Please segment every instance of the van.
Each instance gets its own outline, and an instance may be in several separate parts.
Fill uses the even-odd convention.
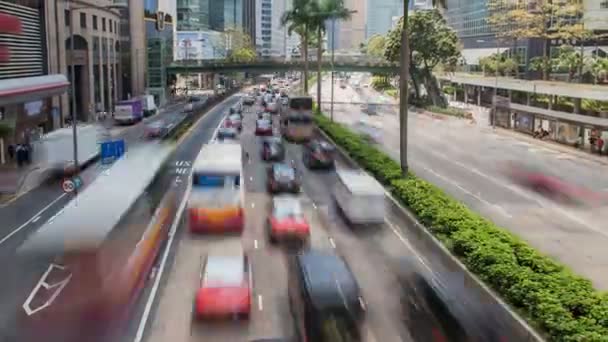
[[[144,117],[148,117],[153,115],[156,114],[157,110],[158,110],[153,95],[144,95],[141,97],[142,101]]]
[[[360,327],[365,315],[366,306],[359,289],[356,279],[344,259],[330,251],[312,249],[304,251],[292,256],[288,259],[288,294],[290,310],[295,324],[295,329],[300,341],[331,342],[342,341],[357,342],[362,340]]]
[[[365,173],[357,171],[347,170],[338,170],[336,173],[338,179],[333,191],[333,196],[338,207],[348,222],[354,224],[382,224],[387,211],[387,206],[384,188],[379,184],[377,180]]]

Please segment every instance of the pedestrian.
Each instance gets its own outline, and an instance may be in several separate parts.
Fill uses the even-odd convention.
[[[9,158],[12,162],[15,158],[15,146],[14,144],[10,144],[8,147],[8,152]]]
[[[18,167],[22,167],[24,162],[24,150],[22,144],[18,144],[16,148],[16,155]]]
[[[603,154],[603,150],[604,142],[603,138],[600,136],[597,140],[597,146],[599,155],[601,155]]]

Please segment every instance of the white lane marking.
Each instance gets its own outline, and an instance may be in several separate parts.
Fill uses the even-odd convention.
[[[32,223],[34,223],[38,221],[41,217],[40,216],[36,216],[32,221]]]
[[[258,241],[256,238],[254,241],[254,249],[258,249]]]
[[[336,249],[336,245],[334,239],[330,237],[328,239],[330,244],[332,247],[332,248]]]
[[[411,244],[402,234],[400,230],[396,225],[386,218],[385,217],[385,222],[387,225],[393,232],[397,237],[408,249],[412,251],[412,252],[416,258],[431,274],[435,274],[434,272],[424,259],[419,253]]]
[[[253,179],[253,177],[249,177],[250,179],[251,182]]]
[[[151,311],[153,303],[155,299],[160,285],[160,281],[166,265],[167,261],[176,233],[177,228],[180,224],[181,218],[184,212],[189,195],[191,191],[191,187],[189,185],[181,202],[174,220],[169,232],[169,239],[161,261],[157,275],[150,294],[147,301],[134,341],[137,342],[141,342],[143,338],[144,333]]]
[[[502,208],[500,205],[491,203],[487,201],[480,197],[480,194],[475,194],[461,186],[454,181],[438,173],[432,169],[427,167],[423,166],[423,170],[424,169],[437,177],[459,189],[461,191],[473,197],[485,205],[489,207],[494,209],[501,214],[509,218],[512,218],[512,215],[507,212],[506,209]]]
[[[263,299],[262,295],[258,295],[258,307],[259,311],[262,311],[263,309]]]
[[[251,208],[254,208],[255,207],[255,203],[251,203]]]
[[[51,273],[55,269],[62,271],[66,270],[65,267],[55,264],[51,264],[47,270],[43,275],[22,306],[27,315],[30,316],[52,305],[54,301],[69,282],[72,276],[71,272],[65,279],[51,284],[47,283],[47,278]],[[48,300],[41,305],[33,309],[31,307],[31,303],[35,296],[41,289],[48,290],[54,289],[55,291]]]
[[[7,235],[0,240],[0,245],[1,245],[12,237],[12,236],[20,231],[33,221],[34,223],[34,219],[38,217],[47,210],[53,205],[61,199],[66,196],[65,192],[58,197],[43,208],[31,218],[24,223],[23,224],[12,231]]]
[[[430,150],[426,151],[448,161],[467,170],[471,171],[477,175],[483,177],[500,186],[504,187],[521,196],[537,204],[546,209],[552,209],[555,214],[565,216],[565,217],[587,229],[597,233],[605,237],[608,237],[608,233],[599,228],[592,226],[583,219],[566,208],[561,207],[543,199],[538,198],[515,186],[505,184],[475,168],[470,168],[463,164],[450,158],[446,155]],[[503,209],[498,212],[500,212],[504,214]],[[495,208],[496,208],[496,205],[491,205]]]

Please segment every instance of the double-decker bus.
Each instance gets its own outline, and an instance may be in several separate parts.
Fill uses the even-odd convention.
[[[66,205],[63,210],[29,237],[19,249],[19,256],[36,260],[48,260],[50,265],[37,284],[33,282],[31,292],[19,310],[18,319],[19,341],[75,342],[80,341],[120,341],[120,335],[136,301],[140,295],[161,247],[166,238],[177,210],[175,187],[171,186],[172,177],[167,160],[173,148],[159,144],[130,148],[129,155],[115,162],[111,168],[104,172]]]
[[[281,114],[280,124],[281,134],[288,140],[296,142],[304,142],[310,140],[313,134],[314,124],[312,109],[313,99],[309,96],[296,96],[291,98],[290,96],[286,110],[282,111]]]
[[[240,143],[236,142],[221,143],[215,142],[203,146],[193,166],[192,181],[190,196],[188,200],[189,224],[191,232],[201,232],[242,231],[245,223],[243,205],[244,193],[242,185],[242,149]]]

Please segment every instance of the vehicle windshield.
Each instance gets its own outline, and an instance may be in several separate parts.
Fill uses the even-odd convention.
[[[293,218],[301,218],[303,215],[302,208],[300,202],[296,199],[279,199],[274,202],[273,216],[277,219],[282,220],[280,219]]]
[[[283,164],[279,164],[274,166],[274,173],[276,178],[280,178],[293,179],[295,178],[295,172],[294,168],[288,165]]]
[[[290,108],[296,110],[312,110],[313,101],[312,98],[294,98],[296,99],[291,99],[289,105]]]
[[[225,257],[216,256],[208,258],[207,266],[206,267],[203,281],[204,287],[228,287],[241,286],[245,279],[243,263],[242,258],[232,257]]]

